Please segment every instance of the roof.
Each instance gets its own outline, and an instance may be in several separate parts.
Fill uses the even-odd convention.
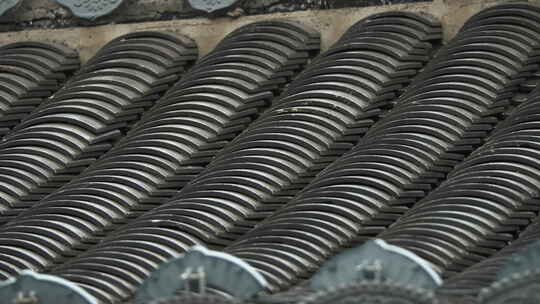
[[[244,26],[225,36],[212,52],[197,61],[197,45],[188,37],[157,31],[136,32],[114,39],[79,70],[75,52],[53,44],[26,42],[0,47],[0,88],[4,137],[0,145],[0,251],[0,277],[6,278],[28,269],[55,275],[80,285],[102,303],[129,302],[140,285],[159,265],[198,244],[226,252],[252,265],[270,284],[268,292],[287,291],[311,276],[330,256],[375,237],[409,250],[426,260],[434,270],[445,277],[455,276],[506,247],[536,217],[538,185],[537,106],[538,54],[540,42],[540,7],[521,3],[494,6],[472,17],[449,43],[441,48],[441,24],[430,15],[387,11],[356,22],[331,48],[319,54],[320,37],[317,31],[290,20],[261,21]]]

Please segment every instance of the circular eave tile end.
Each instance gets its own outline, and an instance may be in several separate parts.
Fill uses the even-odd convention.
[[[0,16],[4,15],[6,12],[18,6],[22,1],[20,0],[1,0],[0,3]]]
[[[57,3],[70,9],[72,13],[76,16],[81,18],[93,20],[111,13],[116,9],[122,4],[123,0],[55,0]]]
[[[193,9],[204,11],[208,13],[209,13],[222,9],[226,8],[238,2],[238,0],[188,0],[189,3]]]

